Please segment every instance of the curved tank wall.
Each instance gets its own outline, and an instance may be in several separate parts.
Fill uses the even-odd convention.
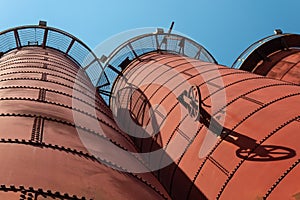
[[[1,161],[0,174],[0,199],[111,199],[167,199],[168,195],[161,185],[150,173],[138,174],[122,172],[112,168],[117,168],[110,160],[94,157],[93,151],[97,146],[87,146],[83,144],[82,137],[86,137],[90,140],[96,140],[95,144],[99,145],[101,141],[109,141],[114,144],[129,151],[136,152],[136,147],[115,124],[111,112],[99,95],[95,93],[94,87],[85,73],[81,72],[77,64],[60,52],[49,48],[35,47],[24,47],[9,52],[3,55],[0,60],[0,157]],[[103,127],[105,134],[98,132],[92,128],[95,123]],[[74,113],[82,120],[74,122]],[[129,154],[122,159],[133,161]],[[78,92],[78,96],[74,96],[74,91]],[[92,108],[96,113],[89,113]],[[79,135],[78,130],[84,135]]]
[[[300,43],[300,35],[294,34],[278,34],[276,35],[272,35],[256,42],[246,49],[235,62],[232,67],[251,72],[257,74],[276,79],[297,84],[300,84],[300,75],[299,77],[300,67],[299,63],[300,61],[300,49],[299,51]]]
[[[134,52],[140,39],[125,42],[123,47],[131,49],[125,54],[121,51],[108,57],[103,74],[101,60],[88,47],[75,37],[56,29],[41,25],[16,28],[1,32],[0,71],[0,154],[1,161],[0,176],[0,199],[267,199],[297,199],[300,195],[299,180],[300,176],[299,161],[299,105],[300,95],[298,83],[299,53],[299,35],[281,35],[273,38],[247,56],[239,70],[218,65],[211,55],[201,46],[181,36],[168,33],[154,33],[146,35],[147,41],[139,44],[140,51]],[[106,105],[109,98],[103,100],[98,93],[109,95],[111,87],[110,108]],[[147,48],[146,44],[152,44],[151,48]],[[206,58],[206,62],[197,60]],[[113,71],[113,76],[106,76]]]
[[[152,52],[135,59],[122,71],[123,75],[119,77],[114,84],[110,106],[120,126],[124,130],[132,135],[132,139],[141,152],[153,152],[162,148],[168,154],[155,159],[161,162],[161,168],[153,172],[174,199],[263,199],[269,197],[273,199],[284,199],[295,198],[300,193],[299,182],[300,175],[299,160],[300,147],[299,143],[300,137],[298,133],[300,126],[299,122],[300,110],[299,103],[300,99],[299,86],[292,84],[246,72],[173,54],[161,52]],[[168,155],[172,161],[171,165],[163,165]],[[129,110],[129,115],[124,114],[125,109]],[[179,150],[177,155],[170,155]],[[142,135],[140,127],[144,127]]]
[[[280,80],[297,84],[300,84],[300,54],[299,50],[287,52],[283,52],[281,51],[269,56],[270,61],[261,65],[257,66],[253,73],[264,75],[264,76]]]

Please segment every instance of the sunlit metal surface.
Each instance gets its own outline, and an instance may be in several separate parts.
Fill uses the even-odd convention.
[[[299,75],[300,69],[299,59],[300,55],[300,35],[294,34],[283,34],[279,32],[279,33],[260,40],[247,48],[235,62],[232,67],[268,77],[289,82],[297,84],[300,84],[300,79]]]
[[[12,50],[4,54],[0,59],[0,157],[1,161],[0,172],[0,199],[10,200],[19,199],[71,199],[75,200],[94,199],[131,199],[135,198],[158,199],[165,199],[169,196],[152,174],[136,174],[129,172],[122,172],[115,170],[120,168],[108,158],[98,157],[92,153],[94,149],[101,148],[101,144],[106,142],[121,149],[126,149],[131,152],[136,152],[135,146],[117,126],[112,117],[111,112],[99,95],[95,93],[95,88],[78,64],[64,53],[53,48],[43,48],[39,46],[27,46],[19,49]],[[93,128],[93,123],[104,128],[105,132],[99,132]],[[116,159],[133,160],[129,153]],[[86,138],[96,143],[87,145],[83,141]],[[75,121],[75,115],[80,117],[80,121]]]
[[[165,149],[171,155],[176,150],[182,150],[178,157],[173,157],[173,163],[155,172],[157,177],[167,190],[173,199],[263,199],[269,197],[288,199],[299,192],[300,162],[299,157],[300,152],[299,139],[300,120],[299,103],[300,99],[299,86],[250,73],[200,61],[174,54],[153,52],[140,56],[142,62],[137,59],[130,63],[123,72],[123,76],[117,79],[112,91],[114,96],[110,104],[113,114],[126,109],[130,110],[131,115],[127,118],[120,114],[120,120],[125,130],[135,136],[141,133],[149,138],[131,137],[140,152],[153,152],[161,148]],[[144,122],[144,132],[136,128],[133,123],[141,124]],[[139,92],[128,93],[127,87]],[[161,156],[160,161],[162,165],[166,156]],[[224,104],[220,104],[221,97],[225,100]],[[222,118],[226,119],[222,125]],[[157,131],[155,136],[152,130]],[[195,86],[200,89],[195,91]],[[209,136],[210,140],[204,140]]]
[[[180,35],[159,32],[139,36],[125,42],[108,56],[98,57],[78,39],[62,31],[44,26],[28,26],[11,29],[0,33],[0,125],[0,154],[2,162],[0,173],[2,179],[0,189],[0,199],[171,199],[262,199],[271,198],[286,199],[299,197],[300,155],[299,139],[300,117],[299,108],[300,94],[298,85],[255,74],[218,65],[214,59],[203,47]],[[245,59],[242,65],[235,64],[233,68],[254,69],[257,63],[264,62],[266,67],[272,57],[260,50],[270,50],[271,54],[278,50],[291,53],[283,60],[299,67],[298,35],[279,34],[273,37],[267,38],[250,47],[242,54],[241,59]],[[133,153],[147,154],[161,149],[166,153],[154,158],[154,165],[161,167],[150,173],[133,173],[114,163],[109,156],[114,152],[106,147],[105,142],[130,153],[118,155],[117,159],[132,164],[133,161],[146,166],[151,172],[151,156],[133,157]],[[90,145],[86,146],[78,134],[78,129],[85,133]],[[100,125],[104,131],[98,133],[94,128],[95,124]],[[172,162],[162,166],[167,156]],[[104,152],[103,157],[97,157],[95,153]],[[105,101],[94,91],[97,90],[104,97]],[[75,115],[79,115],[81,120],[75,121]],[[173,157],[172,153],[183,150]],[[127,110],[130,117],[124,117]],[[110,109],[106,104],[110,100]]]
[[[105,101],[108,102],[111,95],[111,90],[114,82],[118,75],[122,75],[122,71],[128,63],[134,59],[139,59],[140,56],[150,52],[165,52],[184,56],[207,62],[213,63],[217,63],[213,57],[204,47],[192,40],[184,36],[176,34],[169,33],[165,33],[162,31],[156,31],[158,32],[140,35],[130,39],[125,42],[118,47],[106,57],[102,57],[104,71],[101,75],[98,83],[97,81],[97,86]],[[109,82],[108,86],[106,82],[108,76]]]

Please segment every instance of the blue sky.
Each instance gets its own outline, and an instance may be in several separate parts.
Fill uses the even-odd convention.
[[[130,29],[146,27],[169,27],[171,22],[175,21],[174,29],[187,35],[206,47],[221,65],[222,64],[230,66],[239,55],[252,43],[266,36],[273,34],[273,30],[280,27],[284,32],[295,33],[300,33],[299,16],[300,0],[288,0],[284,1],[274,0],[213,0],[187,0],[183,1],[157,0],[121,0],[117,1],[113,0],[102,1],[80,0],[53,0],[49,1],[35,0],[12,0],[6,1],[2,0],[0,10],[0,30],[4,30],[15,26],[33,24],[37,24],[39,20],[46,20],[48,25],[64,30],[76,36],[92,48],[96,47],[100,43],[111,36]]]

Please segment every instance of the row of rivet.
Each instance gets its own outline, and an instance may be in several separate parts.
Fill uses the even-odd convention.
[[[269,102],[258,108],[249,114],[240,121],[240,123],[236,124],[232,129],[232,131],[236,128],[243,122],[259,111],[276,102],[290,97],[300,95],[300,93],[293,93],[295,94],[290,94],[280,98],[274,100]],[[222,193],[229,182],[238,169],[246,159],[246,157],[239,162],[230,174],[225,182],[221,188],[217,196],[217,199],[219,199]],[[257,144],[256,147],[249,152],[249,156],[259,145],[272,135],[285,126],[291,122],[295,120],[295,118],[289,120],[285,123],[276,128],[275,131],[273,131],[266,136],[260,141],[261,143]],[[298,117],[299,116],[295,117],[298,118]]]
[[[240,121],[234,126],[232,127],[231,131],[233,131],[235,129],[242,123],[251,116],[260,110],[275,102],[280,100],[286,98],[290,97],[292,95],[287,95],[285,96],[265,104],[261,106],[255,110],[250,113]],[[200,173],[201,169],[202,169],[206,162],[213,153],[221,143],[224,139],[220,139],[208,154],[203,161],[197,171],[193,179],[193,182],[195,182],[197,178]],[[241,95],[230,102],[230,104],[237,100],[237,99],[241,98],[241,96],[248,94],[252,92],[257,91],[257,89],[255,89],[253,90],[248,92],[242,95]],[[259,88],[260,89],[266,88],[267,87],[274,86],[273,83],[272,85],[266,86]],[[213,116],[218,113],[225,108],[221,108],[220,110],[216,112]],[[225,137],[231,133],[229,131]],[[299,95],[299,93],[297,93],[293,95]],[[291,84],[286,83],[289,85]],[[228,106],[229,104],[225,105]]]
[[[56,67],[63,70],[64,70],[64,71],[58,70],[53,68],[53,65],[52,68],[49,68],[49,64],[47,68],[47,69],[52,71],[56,72],[69,76],[74,79],[80,79],[81,83],[82,82],[86,81],[87,84],[88,82],[86,79],[86,77],[81,77],[81,75],[78,70],[77,73],[74,73],[66,69],[60,67]],[[14,66],[4,67],[0,65],[0,71],[8,70],[8,69],[31,68],[31,69],[34,68],[44,69],[44,64],[46,63],[37,63],[43,66],[26,65],[28,66],[24,65],[18,66]],[[65,70],[66,72],[64,72]]]
[[[121,135],[129,142],[133,144],[134,144],[132,141],[128,136],[128,135],[124,133],[117,128],[113,126],[113,125],[102,119],[87,112],[83,110],[77,109],[79,108],[74,108],[74,107],[59,103],[45,100],[36,99],[24,97],[3,97],[5,98],[0,98],[0,101],[11,100],[24,100],[29,101],[42,102],[42,103],[54,105],[59,106],[76,111],[92,118],[104,124],[112,129]]]
[[[60,78],[75,84],[77,84],[77,85],[85,88],[85,87],[86,86],[90,91],[94,91],[92,90],[91,89],[91,84],[81,83],[84,84],[82,85],[80,85],[78,81],[75,81],[71,79],[67,78],[66,77],[51,73],[47,72],[43,72],[30,70],[21,70],[19,71],[8,72],[6,73],[0,74],[0,76],[10,75],[14,74],[25,73],[34,73],[50,75],[51,76]],[[86,85],[84,86],[83,85],[84,85]]]
[[[11,78],[1,79],[0,82],[8,81],[17,80],[30,80],[39,81],[48,82],[56,84],[72,89],[77,91],[84,95],[88,96],[89,98],[93,99],[93,96],[90,95],[72,86],[56,81],[50,80],[42,80],[38,78],[23,77],[21,78]],[[95,94],[93,93],[92,93],[93,95]]]
[[[283,175],[278,178],[276,182],[272,185],[270,189],[269,188],[267,192],[264,196],[263,199],[267,199],[267,198],[278,185],[289,173],[290,172],[300,163],[300,159],[299,159],[293,163],[283,174]],[[297,184],[296,182],[295,184]]]
[[[73,96],[64,92],[59,91],[57,90],[53,90],[51,89],[34,86],[23,86],[19,85],[21,86],[6,86],[0,87],[0,91],[2,89],[20,89],[18,88],[25,89],[39,89],[37,90],[43,89],[48,92],[51,92],[63,95],[68,97],[73,98],[86,104],[92,107],[96,107],[94,108],[108,117],[108,118],[113,119],[111,115],[111,111],[103,102],[98,100],[97,98],[93,99],[91,99],[95,101],[95,103],[100,104],[96,106],[82,99],[75,96]],[[107,111],[107,113],[100,109],[101,108],[106,110],[104,111]]]
[[[121,166],[118,165],[108,160],[93,156],[88,153],[85,153],[81,151],[67,147],[57,145],[49,144],[42,142],[41,143],[32,141],[31,140],[27,141],[23,139],[22,140],[14,139],[2,139],[4,138],[0,139],[0,143],[6,143],[21,144],[30,145],[41,148],[50,148],[50,149],[62,151],[76,155],[84,157],[84,158],[92,160],[110,167],[115,170],[124,172],[128,173],[144,183],[145,184],[150,187],[158,193],[167,200],[167,196],[166,198],[163,193],[150,183],[144,179],[140,176],[131,172],[130,172]]]
[[[44,190],[41,188],[35,189],[32,187],[25,188],[23,185],[17,186],[13,185],[7,186],[3,184],[1,184],[0,187],[0,191],[9,192],[9,191],[14,192],[21,192],[21,198],[22,199],[24,199],[24,195],[22,195],[22,194],[27,193],[32,193],[50,197],[58,198],[66,200],[86,200],[86,198],[84,197],[79,197],[75,195],[71,195],[67,193],[61,194],[63,193],[57,192],[59,191],[54,192],[50,190]]]
[[[26,58],[22,59],[19,59],[23,61],[15,60],[8,61],[1,63],[0,68],[11,65],[12,64],[30,63],[37,63],[41,64],[43,63],[47,63],[50,61],[46,62],[44,59],[40,61],[36,61],[38,60],[35,58]],[[51,65],[52,65],[55,67],[57,67],[67,71],[69,71],[65,69],[70,69],[72,72],[76,74],[77,70],[78,69],[72,68],[69,67],[73,65],[65,65],[56,61],[51,61]],[[57,65],[54,65],[52,64],[56,64]],[[42,62],[43,61],[45,62]],[[64,67],[61,67],[62,66]]]
[[[117,146],[123,150],[129,152],[127,148],[122,146],[121,144],[107,137],[106,135],[100,134],[88,128],[78,125],[76,125],[73,123],[59,119],[54,118],[50,117],[37,115],[33,114],[28,114],[10,113],[0,113],[0,116],[15,117],[13,116],[20,117],[28,117],[32,118],[39,117],[45,119],[43,120],[47,120],[63,124],[77,128],[78,128],[91,134],[109,142]],[[144,164],[144,162],[141,158],[134,154],[129,154],[136,159],[141,163]]]

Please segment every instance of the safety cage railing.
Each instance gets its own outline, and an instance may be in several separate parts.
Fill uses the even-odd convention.
[[[211,54],[202,46],[189,38],[176,34],[164,33],[163,29],[157,29],[157,32],[139,35],[128,40],[111,52],[107,57],[104,55],[100,58],[85,44],[80,40],[74,36],[68,33],[58,29],[44,25],[30,25],[17,27],[0,32],[0,56],[10,51],[24,47],[33,46],[38,46],[44,48],[51,48],[59,51],[77,63],[82,68],[107,104],[109,104],[110,100],[112,87],[114,82],[119,75],[122,75],[122,64],[127,60],[133,60],[144,54],[154,51],[163,51],[178,54],[192,58],[208,62],[217,63]]]
[[[68,57],[79,65],[86,73],[91,80],[94,85],[99,80],[95,80],[95,74],[101,74],[103,68],[98,58],[89,47],[80,40],[74,36],[68,33],[58,29],[46,26],[34,25],[26,26],[17,27],[0,32],[0,51],[2,55],[10,51],[24,47],[33,46],[39,46],[43,48],[51,48],[59,51]],[[104,73],[102,76],[102,84],[108,84],[108,80]],[[91,67],[93,71],[87,69]],[[103,78],[106,78],[104,82]]]
[[[258,56],[260,58],[264,59],[269,55],[277,51],[281,50],[300,49],[300,35],[296,34],[283,33],[281,32],[276,34],[275,34],[264,38],[257,41],[251,45],[245,50],[241,54],[234,62],[231,67],[231,68],[244,70],[249,71],[251,71],[259,61],[261,59],[256,59],[257,61],[253,63],[252,61],[250,66],[249,63],[253,58]]]
[[[141,55],[152,52],[157,52],[162,51],[174,54],[177,54],[196,59],[204,61],[213,63],[217,63],[213,57],[204,47],[192,40],[186,37],[182,36],[178,34],[168,33],[164,33],[163,29],[157,29],[157,32],[143,34],[132,38],[128,40],[119,46],[113,51],[111,52],[109,56],[102,55],[100,59],[103,66],[104,70],[97,83],[100,92],[103,96],[104,99],[109,105],[110,101],[111,93],[114,81],[116,80],[118,76],[122,76],[122,70],[127,66],[123,66],[135,59],[139,59]],[[105,85],[106,81],[106,76],[109,80],[109,84]]]

